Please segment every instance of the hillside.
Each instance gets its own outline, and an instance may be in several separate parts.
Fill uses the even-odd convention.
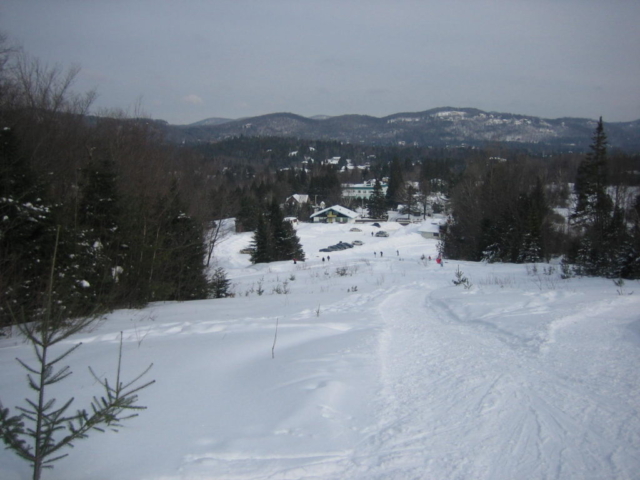
[[[420,112],[396,114],[380,118],[361,115],[350,115],[308,118],[289,113],[278,113],[230,121],[217,119],[184,126],[168,126],[170,139],[177,142],[210,142],[237,136],[279,136],[323,140],[335,140],[352,143],[374,145],[410,145],[438,147],[477,146],[497,142],[514,146],[565,151],[585,151],[590,143],[596,120],[573,118],[545,119],[537,117],[484,111],[475,109],[446,107]],[[632,122],[614,122],[605,124],[611,147],[631,152],[640,152],[640,120]]]
[[[238,251],[250,244],[251,234],[228,234],[219,246],[215,258],[232,279],[235,298],[150,304],[146,309],[114,311],[94,328],[73,338],[84,344],[67,359],[74,373],[56,390],[60,402],[73,395],[78,409],[97,393],[88,365],[100,376],[115,372],[119,332],[124,332],[124,374],[127,380],[153,362],[150,376],[158,382],[140,393],[140,403],[148,408],[116,433],[96,433],[79,443],[43,478],[73,480],[100,478],[126,480],[211,479],[444,479],[511,480],[515,478],[555,478],[634,479],[640,469],[640,370],[640,286],[637,281],[618,288],[609,280],[594,278],[561,279],[555,267],[446,261],[442,267],[427,259],[436,255],[436,241],[422,239],[415,228],[383,223],[389,238],[372,238],[370,225],[355,233],[344,225],[299,225],[298,233],[309,261],[253,265]],[[19,337],[0,338],[0,399],[10,409],[31,395],[16,357],[31,361],[32,351]],[[30,479],[28,465],[4,449],[0,453],[0,478],[7,480]],[[358,238],[365,245],[337,252],[323,262],[319,248]],[[470,288],[452,285],[457,267],[470,279]]]

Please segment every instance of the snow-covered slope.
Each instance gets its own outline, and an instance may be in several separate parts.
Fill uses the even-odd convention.
[[[186,480],[191,479],[506,479],[523,478],[572,479],[634,479],[640,470],[640,284],[629,282],[621,289],[605,279],[562,279],[547,266],[490,265],[448,261],[441,267],[435,264],[436,242],[421,238],[415,226],[381,225],[391,234],[387,239],[370,236],[375,227],[363,226],[363,232],[349,232],[350,225],[300,225],[298,230],[308,261],[253,265],[239,251],[250,243],[251,234],[228,235],[220,244],[215,257],[231,278],[236,297],[218,300],[154,304],[143,310],[114,312],[90,332],[75,337],[84,344],[68,359],[75,373],[55,390],[60,401],[73,395],[79,408],[97,391],[86,365],[103,375],[115,369],[119,331],[125,332],[124,366],[131,377],[153,361],[151,375],[158,382],[141,393],[140,402],[149,408],[117,433],[94,433],[44,475],[50,479]],[[31,350],[17,337],[0,339],[0,399],[11,408],[30,394],[16,358],[31,359]],[[29,479],[28,466],[7,451],[0,452],[0,479]],[[360,239],[365,245],[329,254],[317,252],[322,246]],[[452,284],[458,266],[473,285],[469,288]]]

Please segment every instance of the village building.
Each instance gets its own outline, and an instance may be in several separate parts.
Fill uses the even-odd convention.
[[[359,217],[359,214],[347,208],[337,205],[335,205],[321,210],[311,215],[311,218],[314,223],[355,223],[357,218]]]
[[[433,218],[423,222],[421,226],[418,229],[418,231],[424,239],[441,239],[441,231],[446,223],[446,218]]]
[[[361,198],[368,199],[373,193],[375,183],[375,179],[371,181],[367,181],[361,184],[342,184],[342,196],[350,198]],[[388,187],[387,183],[381,183],[382,191],[385,195]]]
[[[294,206],[299,207],[305,204],[309,203],[310,199],[309,200],[309,195],[303,194],[296,194],[289,196],[285,201],[285,205]]]

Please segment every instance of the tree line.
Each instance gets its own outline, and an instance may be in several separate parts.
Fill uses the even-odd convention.
[[[208,297],[210,290],[203,263],[205,252],[203,230],[209,217],[201,206],[207,199],[201,188],[207,167],[190,153],[163,143],[151,123],[143,119],[129,118],[116,112],[101,116],[87,115],[95,94],[74,94],[71,88],[78,70],[47,67],[19,50],[2,48],[0,66],[0,325],[36,319],[51,287],[51,304],[64,316],[86,315],[119,307],[136,307],[153,300],[183,300]],[[53,275],[48,275],[53,264]]]
[[[551,257],[562,257],[566,265],[572,265],[575,273],[585,275],[598,275],[616,278],[640,278],[640,225],[639,158],[616,152],[612,155],[608,151],[606,132],[601,118],[596,126],[589,152],[581,158],[568,164],[555,161],[550,164],[547,159],[515,158],[506,159],[498,157],[468,164],[451,190],[451,218],[446,228],[442,251],[449,258],[494,262],[498,261],[519,263],[548,261]]]

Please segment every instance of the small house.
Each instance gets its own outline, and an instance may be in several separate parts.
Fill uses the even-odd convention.
[[[418,230],[422,237],[426,239],[441,239],[441,228],[447,222],[443,219],[430,219],[422,223]]]
[[[309,195],[303,194],[295,194],[288,197],[285,201],[285,205],[294,206],[298,207],[303,205],[309,203],[310,199],[309,200]]]
[[[315,213],[310,216],[314,223],[355,223],[356,219],[359,215],[355,212],[339,205],[335,205],[324,209],[323,209]]]

